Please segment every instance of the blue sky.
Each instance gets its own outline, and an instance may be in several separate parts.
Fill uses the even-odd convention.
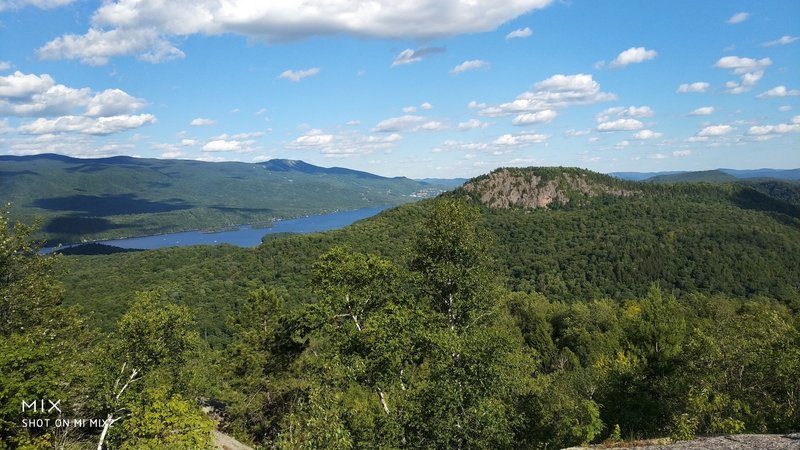
[[[118,0],[102,2],[75,0],[0,0],[0,154],[58,153],[79,157],[126,156],[252,162],[275,158],[301,159],[322,166],[344,166],[389,176],[460,177],[479,175],[501,166],[558,165],[583,167],[603,172],[800,167],[800,1],[512,0],[432,0],[386,1],[319,0],[268,2],[237,0]]]

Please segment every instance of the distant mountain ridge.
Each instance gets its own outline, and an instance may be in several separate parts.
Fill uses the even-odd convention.
[[[609,175],[625,180],[638,181],[675,182],[726,182],[742,179],[767,178],[792,181],[800,181],[800,168],[794,169],[771,169],[767,168],[755,169],[731,169],[722,168],[718,169],[701,171],[675,171],[653,172],[610,172]]]
[[[411,180],[404,177],[388,178],[366,172],[338,167],[325,168],[297,160],[277,159],[255,163],[157,159],[120,156],[82,160],[52,153],[26,156],[0,156],[0,200],[12,203],[12,216],[29,222],[38,217],[43,218],[42,235],[51,243],[66,243],[198,229],[218,229],[244,224],[270,222],[274,220],[385,205],[395,205],[437,195],[449,188]]]

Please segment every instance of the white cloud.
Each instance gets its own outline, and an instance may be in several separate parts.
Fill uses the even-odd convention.
[[[798,40],[798,37],[785,35],[778,39],[763,43],[762,46],[767,47],[775,46],[780,45],[787,45],[792,43]]]
[[[800,116],[794,116],[791,122],[774,125],[753,126],[749,128],[747,134],[753,136],[758,136],[779,135],[789,133],[796,133],[800,132]]]
[[[782,85],[775,87],[756,96],[759,98],[770,98],[779,97],[796,96],[800,96],[800,90],[794,89],[788,89]]]
[[[430,103],[428,102],[424,102],[420,105],[420,109],[425,110],[431,110],[433,107],[434,106]]]
[[[549,123],[559,115],[554,110],[544,110],[531,113],[522,113],[513,119],[512,124],[518,126],[545,123]]]
[[[531,29],[528,27],[524,27],[526,28],[517,29],[507,34],[505,38],[507,40],[518,38],[525,38],[529,37],[533,34]]]
[[[12,65],[10,62],[4,61],[0,61],[0,71],[4,71],[12,67]]]
[[[773,64],[770,58],[755,59],[743,57],[731,56],[721,57],[715,64],[714,67],[722,69],[731,70],[736,74],[742,74],[760,71]]]
[[[522,0],[500,3],[490,0],[475,0],[468,2],[457,0],[417,0],[411,4],[389,0],[377,0],[369,2],[316,0],[294,0],[262,2],[239,0],[118,0],[103,3],[92,17],[92,28],[87,35],[58,38],[45,45],[47,58],[75,58],[90,62],[118,55],[140,55],[144,52],[156,55],[164,52],[152,46],[171,49],[167,54],[180,52],[168,42],[171,37],[184,38],[195,34],[210,35],[236,34],[248,37],[251,41],[284,42],[319,36],[346,34],[358,37],[428,40],[435,38],[490,31],[515,18],[550,4],[553,0]],[[148,33],[147,39],[139,38],[126,42],[121,35],[138,35]],[[73,41],[72,45],[64,45],[67,40]]]
[[[321,130],[317,129],[313,129],[305,134],[298,137],[293,143],[299,146],[310,146],[314,147],[326,145],[331,143],[333,139],[333,134],[326,134]]]
[[[660,153],[654,153],[656,154],[651,154],[647,156],[649,159],[653,159],[658,160],[667,159],[668,157],[667,155]]]
[[[211,126],[216,124],[217,123],[215,120],[207,118],[194,118],[190,123],[191,126]]]
[[[711,106],[707,106],[705,107],[701,107],[696,109],[689,113],[689,115],[694,116],[705,116],[713,114],[715,110],[715,108]]]
[[[638,132],[634,134],[634,138],[638,140],[647,140],[660,138],[663,134],[659,132],[654,132],[650,130],[645,129]]]
[[[414,112],[418,109],[417,108],[416,106],[406,106],[408,107],[403,107],[402,110],[405,113],[409,114]]]
[[[700,137],[704,137],[721,136],[729,133],[734,129],[729,125],[710,125],[712,126],[707,126],[698,132],[696,136]]]
[[[8,0],[4,1],[0,0],[0,11],[7,10],[14,10],[21,9],[27,6],[31,6],[42,9],[52,9],[72,3],[77,0]]]
[[[706,91],[710,86],[710,84],[706,82],[695,82],[688,84],[681,84],[677,90],[678,93],[702,93]]]
[[[582,130],[568,129],[564,134],[564,136],[570,138],[586,136],[590,134],[592,130],[588,129]]]
[[[394,133],[379,136],[365,135],[358,133],[330,134],[318,129],[312,129],[289,144],[289,148],[317,151],[327,158],[344,158],[370,154],[380,150],[389,151],[402,139],[401,135]]]
[[[626,107],[611,107],[597,114],[596,117],[597,122],[606,122],[611,120],[615,117],[619,117],[623,118],[627,117],[646,118],[653,117],[656,113],[648,106],[641,106],[639,107],[633,106]]]
[[[151,63],[157,63],[184,58],[185,54],[164,38],[154,28],[120,28],[107,31],[92,28],[84,35],[68,34],[52,40],[37,50],[37,56],[41,59],[49,60],[66,59],[78,59],[82,62],[91,65],[106,65],[111,57],[123,55],[134,55],[140,60]]]
[[[469,71],[487,68],[489,67],[489,63],[485,61],[481,60],[467,60],[458,65],[452,69],[450,73],[454,75],[457,75],[464,72]]]
[[[639,63],[653,59],[657,56],[657,52],[654,50],[649,50],[643,47],[633,47],[620,53],[609,65],[609,67],[616,68],[626,66],[630,64]]]
[[[320,71],[320,69],[315,67],[303,70],[287,70],[281,73],[277,78],[280,79],[287,79],[294,82],[299,82],[304,78],[318,74]]]
[[[481,121],[477,119],[470,119],[465,122],[461,122],[457,125],[459,130],[463,131],[488,127],[489,124]]]
[[[63,116],[53,119],[40,118],[28,123],[18,126],[17,131],[23,134],[54,134],[70,132],[93,135],[106,135],[120,132],[139,127],[156,122],[156,118],[148,113],[139,115],[123,115],[93,118],[84,116]]]
[[[260,132],[255,133],[243,133],[230,136],[226,134],[212,138],[201,148],[206,153],[219,152],[252,153],[255,149],[256,142],[250,138],[264,135]]]
[[[644,127],[644,125],[641,121],[634,119],[626,118],[615,120],[614,121],[604,122],[597,125],[597,130],[602,132],[625,131],[631,131],[640,129]]]
[[[411,49],[406,49],[400,52],[393,60],[391,67],[419,62],[426,56],[432,54],[443,53],[446,49],[442,47],[426,47],[415,50]]]
[[[513,101],[494,106],[488,106],[471,102],[469,106],[473,108],[481,108],[480,114],[491,117],[495,117],[554,109],[580,105],[587,105],[617,99],[616,95],[610,93],[602,92],[598,83],[589,74],[565,75],[559,74],[534,84],[534,90],[522,93]]]
[[[88,103],[85,115],[95,117],[105,117],[132,113],[144,108],[147,104],[144,100],[134,97],[119,89],[108,89],[95,95]]]
[[[50,75],[23,74],[19,70],[5,77],[0,77],[0,114],[16,116],[48,116],[68,114],[79,108],[85,107],[89,102],[92,93],[89,88],[75,89],[56,83]]]
[[[371,130],[374,132],[388,132],[407,131],[415,127],[420,123],[424,121],[424,117],[416,115],[406,115],[387,119],[380,122]]]
[[[673,151],[672,154],[675,157],[686,157],[691,155],[691,150],[675,150],[677,151]]]
[[[119,89],[110,89],[97,93],[88,88],[73,88],[58,84],[49,74],[35,75],[17,71],[10,75],[0,78],[0,115],[6,115],[24,117],[40,117],[40,119],[22,124],[17,130],[23,134],[51,134],[72,132],[81,134],[104,135],[123,131],[156,122],[155,117],[149,114],[131,115],[146,106],[145,100],[134,97]],[[47,119],[43,117],[55,117],[55,119]]]
[[[506,146],[513,147],[524,146],[534,144],[543,143],[548,140],[549,136],[541,134],[504,134],[493,141],[492,143],[499,146]]]
[[[746,12],[739,12],[730,17],[726,22],[729,24],[738,24],[743,22],[747,20],[750,16],[750,14]]]
[[[792,110],[792,107],[789,105],[783,105],[778,108],[778,110],[781,112],[787,112]]]
[[[443,122],[437,121],[430,121],[425,123],[419,127],[423,130],[430,131],[437,131],[442,130],[446,128],[446,126]]]

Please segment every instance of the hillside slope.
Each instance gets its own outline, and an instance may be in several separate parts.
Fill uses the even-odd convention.
[[[695,292],[709,294],[722,293],[744,298],[766,295],[800,307],[800,208],[740,185],[665,185],[621,182],[599,174],[585,173],[588,192],[635,191],[636,195],[588,195],[579,190],[557,191],[558,196],[577,200],[568,204],[551,203],[548,208],[494,207],[481,203],[481,190],[471,185],[493,177],[480,177],[446,196],[462,198],[481,207],[480,226],[495,237],[491,247],[501,275],[512,290],[544,292],[549,298],[572,302],[606,298],[625,300],[645,295],[653,282],[679,295]],[[267,284],[288,292],[293,302],[313,301],[314,295],[308,287],[314,260],[334,245],[346,245],[358,251],[379,254],[396,260],[406,258],[421,224],[437,200],[428,200],[393,208],[341,230],[303,235],[269,237],[255,250],[229,246],[176,248],[115,255],[69,257],[72,269],[66,278],[69,303],[82,303],[107,325],[128,305],[135,290],[162,289],[176,302],[188,304],[198,313],[201,325],[220,341],[226,340],[221,316],[237,307],[248,291]],[[515,172],[522,178],[576,179],[574,170],[531,168]]]
[[[445,189],[403,178],[387,178],[351,169],[317,167],[301,161],[275,160],[252,164],[231,162],[215,163],[181,160],[166,160],[117,157],[98,159],[80,159],[46,154],[20,157],[0,156],[0,189],[3,201],[12,203],[12,215],[27,222],[38,216],[44,218],[43,235],[53,243],[68,243],[86,239],[113,238],[198,229],[223,228],[247,223],[268,222],[278,218],[287,218],[380,205],[395,205],[438,193]]]

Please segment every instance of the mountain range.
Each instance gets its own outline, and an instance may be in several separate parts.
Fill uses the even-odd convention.
[[[388,178],[360,171],[337,167],[323,168],[300,161],[280,159],[251,164],[235,162],[214,163],[184,160],[143,159],[124,156],[95,159],[76,159],[51,153],[29,156],[0,156],[0,190],[3,200],[11,203],[11,216],[29,222],[39,217],[43,220],[41,236],[53,244],[200,229],[216,229],[252,223],[268,223],[274,220],[376,206],[395,205],[437,195],[450,187],[434,183],[415,181],[404,177]]]

